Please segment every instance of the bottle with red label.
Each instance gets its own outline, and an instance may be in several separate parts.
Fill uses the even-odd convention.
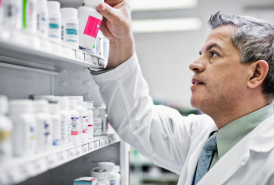
[[[79,28],[79,46],[83,48],[92,49],[99,31],[103,17],[97,10],[97,8],[100,3],[104,3],[104,0],[84,0],[84,4],[86,5],[78,8]]]
[[[76,100],[69,100],[69,108],[71,115],[71,123],[69,127],[69,130],[71,134],[70,136],[70,140],[72,144],[78,144],[79,142],[79,113],[74,109],[77,107],[77,103]]]

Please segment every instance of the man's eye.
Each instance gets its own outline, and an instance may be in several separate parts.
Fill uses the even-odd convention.
[[[211,57],[217,56],[218,55],[214,52],[210,52]]]

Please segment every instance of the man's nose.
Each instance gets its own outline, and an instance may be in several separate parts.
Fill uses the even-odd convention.
[[[199,73],[204,71],[205,70],[205,66],[203,62],[202,63],[201,58],[199,58],[196,60],[191,64],[190,63],[189,69],[195,73]]]

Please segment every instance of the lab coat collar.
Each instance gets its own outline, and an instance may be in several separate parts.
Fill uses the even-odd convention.
[[[251,150],[255,152],[267,152],[274,148],[274,114],[262,122],[256,128],[240,141],[221,158],[219,160],[209,171],[201,180],[197,185],[206,185],[210,184],[213,185],[217,185],[224,184],[239,168],[247,163],[249,159]]]

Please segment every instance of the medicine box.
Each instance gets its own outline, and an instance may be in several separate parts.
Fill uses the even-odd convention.
[[[76,179],[75,178],[73,185],[96,185],[97,183],[97,179],[92,177],[81,177]]]

